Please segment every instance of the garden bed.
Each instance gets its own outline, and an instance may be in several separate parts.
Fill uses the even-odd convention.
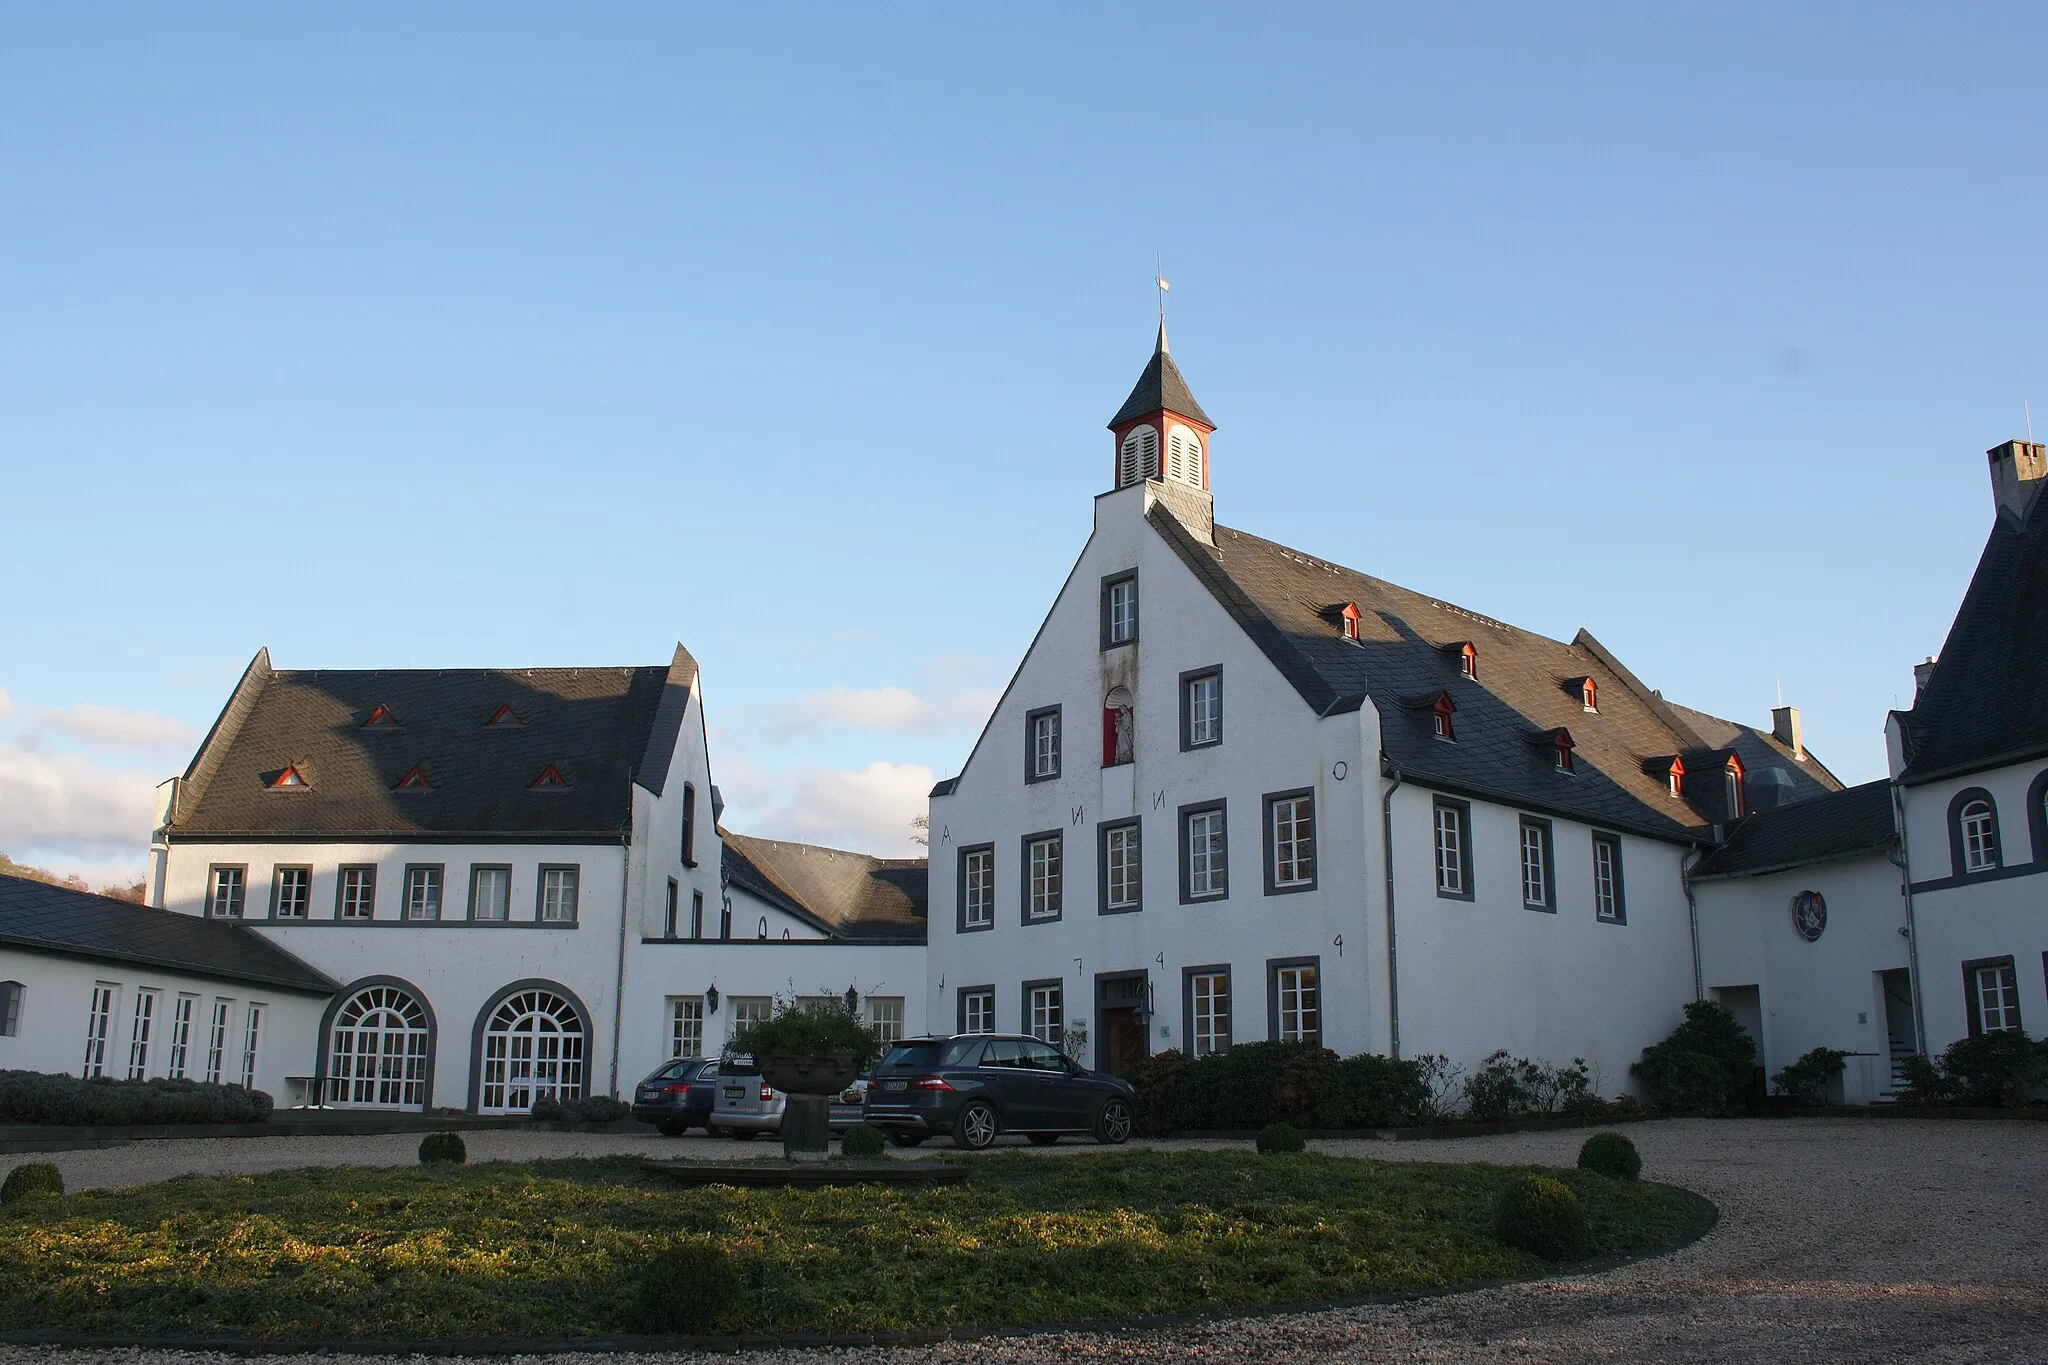
[[[655,1252],[680,1240],[707,1240],[730,1256],[743,1286],[716,1331],[789,1334],[921,1332],[1236,1311],[1379,1294],[1424,1292],[1547,1271],[1548,1265],[1493,1239],[1493,1202],[1516,1168],[1184,1150],[1087,1153],[1052,1161],[1019,1152],[978,1157],[967,1186],[912,1190],[856,1186],[812,1190],[680,1189],[631,1160],[565,1161],[444,1168],[335,1168],[184,1180],[17,1203],[0,1210],[0,1330],[19,1340],[37,1333],[156,1340],[172,1337],[299,1341],[598,1338],[636,1330],[639,1270]],[[1684,1191],[1560,1170],[1586,1203],[1597,1258],[1652,1253],[1696,1236],[1712,1213]]]

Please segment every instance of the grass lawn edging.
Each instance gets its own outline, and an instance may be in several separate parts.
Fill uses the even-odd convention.
[[[1650,1113],[1640,1113],[1600,1117],[1560,1116],[1510,1120],[1487,1123],[1463,1123],[1360,1129],[1329,1129],[1313,1128],[1301,1130],[1308,1140],[1354,1140],[1415,1141],[1587,1128],[1600,1128],[1675,1116]],[[1252,1140],[1257,1136],[1254,1130],[1173,1130],[1164,1135],[1167,1139],[1209,1140]]]
[[[527,1117],[374,1113],[370,1111],[274,1111],[271,1119],[263,1123],[126,1125],[120,1126],[0,1125],[0,1156],[116,1147],[142,1141],[181,1139],[346,1136],[526,1128],[535,1124]],[[362,1117],[338,1117],[343,1112],[360,1113]],[[321,1117],[296,1118],[301,1113]]]

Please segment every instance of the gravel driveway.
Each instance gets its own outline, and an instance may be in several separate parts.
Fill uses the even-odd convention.
[[[1352,1361],[2048,1361],[2048,1124],[2015,1122],[1678,1120],[1630,1125],[1651,1177],[1699,1190],[1720,1204],[1723,1221],[1706,1239],[1676,1254],[1601,1276],[1557,1279],[1395,1305],[1259,1318],[1132,1335],[1068,1334],[888,1350],[782,1352],[777,1360],[926,1362],[1223,1361],[1259,1365]],[[182,1173],[253,1171],[332,1162],[399,1164],[411,1161],[416,1137],[161,1142],[56,1156],[71,1185],[118,1185]],[[719,1157],[774,1154],[771,1144],[491,1131],[468,1136],[472,1159],[636,1153]],[[1570,1131],[1417,1143],[1334,1142],[1316,1145],[1331,1152],[1417,1160],[1570,1163],[1584,1134]],[[0,1365],[68,1365],[87,1353],[0,1349]],[[153,1365],[159,1359],[198,1363],[202,1357],[113,1351],[95,1357]]]

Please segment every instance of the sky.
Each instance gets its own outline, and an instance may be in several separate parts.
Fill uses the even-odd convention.
[[[1848,782],[1883,776],[1885,710],[1911,704],[1911,664],[1938,650],[1993,520],[1984,452],[2048,409],[2043,266],[2046,9],[2037,5],[889,6],[594,6],[448,3],[431,6],[0,6],[0,851],[103,881],[140,877],[157,781],[179,773],[259,646],[282,668],[664,664],[680,639],[701,661],[716,777],[733,829],[899,854],[932,780],[956,772],[1082,545],[1113,465],[1105,426],[1150,354],[1162,263],[1175,356],[1210,417],[1218,520],[1532,630],[1567,639],[1582,626],[1675,701],[1760,726],[1783,692],[1819,757]]]

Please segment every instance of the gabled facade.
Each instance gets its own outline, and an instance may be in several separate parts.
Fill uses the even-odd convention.
[[[1774,736],[1667,704],[1586,634],[1559,643],[1216,523],[1207,486],[1214,430],[1167,351],[1164,333],[1136,389],[1111,422],[1113,490],[1097,497],[1093,532],[962,772],[932,792],[931,1014],[936,1023],[1087,1037],[1094,1064],[1115,1070],[1167,1046],[1199,1054],[1253,1038],[1309,1038],[1344,1052],[1442,1053],[1467,1066],[1497,1047],[1562,1061],[1584,1056],[1616,1083],[1642,1047],[1668,1031],[1699,985],[1682,867],[1739,811],[1753,773],[1772,770],[1793,795],[1817,795],[1840,786],[1816,760]],[[1644,761],[1659,753],[1735,780],[1674,787]],[[1183,441],[1182,465],[1147,463],[1145,430]]]

